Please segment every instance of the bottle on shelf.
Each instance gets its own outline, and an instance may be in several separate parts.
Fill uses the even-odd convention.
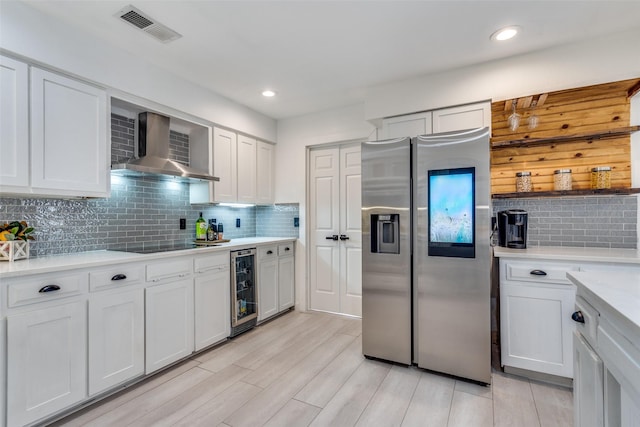
[[[207,241],[213,241],[217,240],[217,232],[216,227],[213,221],[215,220],[211,219],[209,221],[209,225],[207,231]]]
[[[206,240],[207,238],[207,225],[202,215],[201,211],[199,217],[196,221],[196,240]]]
[[[217,228],[218,234],[218,240],[222,240],[223,238],[223,224],[221,223],[219,223]]]

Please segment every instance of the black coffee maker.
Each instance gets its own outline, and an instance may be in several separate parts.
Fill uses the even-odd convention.
[[[498,231],[498,245],[504,247],[520,249],[525,249],[526,247],[528,220],[528,215],[526,211],[519,209],[513,209],[511,210],[501,211],[497,213]]]

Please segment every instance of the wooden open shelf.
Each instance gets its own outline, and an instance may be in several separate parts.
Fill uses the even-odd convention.
[[[613,195],[621,195],[640,194],[640,188],[616,188],[614,189],[582,189],[562,191],[548,191],[526,192],[522,192],[502,193],[492,194],[492,199],[528,198],[545,197],[577,196],[590,196]]]
[[[610,139],[628,135],[632,133],[640,130],[640,125],[625,127],[598,132],[562,136],[558,136],[543,138],[530,138],[502,141],[492,141],[491,146],[494,149],[504,147],[532,146],[553,143],[573,142],[583,140],[599,140]]]

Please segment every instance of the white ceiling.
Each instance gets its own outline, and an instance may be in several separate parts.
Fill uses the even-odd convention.
[[[471,65],[621,31],[640,26],[640,1],[560,1],[376,1],[370,0],[348,1],[261,1],[83,0],[69,1],[47,0],[23,0],[29,5],[137,55],[152,63],[275,119],[286,118],[363,102],[368,87]],[[183,35],[179,40],[164,44],[114,17],[114,13],[130,3],[154,19]],[[488,39],[492,32],[506,25],[520,25],[523,31],[515,39],[499,44]],[[268,99],[261,96],[261,91],[267,87],[277,91],[277,97]]]

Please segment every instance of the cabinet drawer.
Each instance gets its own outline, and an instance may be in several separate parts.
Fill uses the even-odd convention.
[[[62,298],[81,294],[86,292],[88,281],[88,272],[62,275],[45,275],[37,276],[24,280],[12,282],[8,285],[8,294],[7,302],[9,308],[17,307],[29,304]]]
[[[539,283],[549,283],[568,284],[572,283],[566,278],[566,273],[570,271],[578,271],[579,267],[575,265],[551,264],[545,262],[541,263],[526,263],[506,262],[506,279],[516,281],[533,281]]]
[[[192,258],[182,258],[184,259],[172,260],[165,260],[162,262],[153,263],[146,266],[146,278],[147,282],[158,282],[164,279],[167,279],[181,277],[185,277],[191,274],[193,267]]]
[[[594,308],[581,297],[577,295],[575,305],[575,312],[580,311],[582,314],[584,319],[584,323],[574,322],[578,331],[583,335],[592,347],[596,347],[596,330],[597,332],[599,314],[595,308]]]
[[[275,246],[268,246],[260,247],[257,249],[258,253],[258,259],[263,260],[277,257],[278,252],[278,248],[274,245]]]
[[[214,270],[214,271],[218,271],[227,270],[230,268],[230,252],[225,252],[196,257],[194,260],[194,269],[195,273],[201,273]]]
[[[119,288],[130,285],[142,282],[144,275],[144,265],[126,265],[115,265],[107,268],[92,272],[90,272],[89,277],[90,291]]]
[[[278,245],[278,255],[280,256],[293,255],[294,253],[294,247],[293,242],[289,243]]]

